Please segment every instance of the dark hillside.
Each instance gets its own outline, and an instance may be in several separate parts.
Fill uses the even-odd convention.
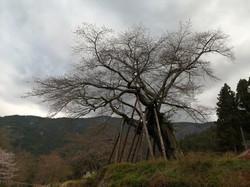
[[[19,167],[20,167],[20,175],[17,181],[29,182],[33,181],[38,183],[42,183],[48,179],[48,176],[58,175],[58,169],[69,172],[62,177],[69,177],[73,179],[80,178],[85,175],[87,171],[95,171],[107,164],[113,147],[115,138],[120,128],[121,123],[121,119],[117,118],[111,118],[106,116],[102,116],[90,118],[81,118],[77,119],[69,118],[59,118],[55,119],[32,116],[14,116],[0,117],[0,147],[6,149],[10,150],[16,154]],[[179,123],[177,124],[173,124],[177,138],[181,139],[183,136],[201,131],[210,125],[187,123]],[[128,154],[131,143],[133,138],[134,130],[131,129],[126,148],[124,150],[124,155],[123,159],[126,159]],[[146,157],[146,145],[144,150],[143,155],[138,156],[138,160]],[[124,133],[124,137],[128,126],[125,126]],[[55,165],[56,161],[64,163]],[[112,159],[114,161],[114,155]]]
[[[118,124],[120,119],[114,118],[110,118],[105,116],[92,118],[81,118],[77,119],[67,118],[59,118],[55,119],[38,117],[34,116],[12,116],[0,117],[0,128],[4,128],[8,133],[9,137],[10,137],[12,146],[17,150],[24,150],[33,154],[38,155],[42,154],[46,154],[68,143],[67,138],[67,134],[83,134],[89,126],[96,124],[105,123],[111,123]]]
[[[46,154],[67,144],[71,143],[68,137],[74,135],[83,135],[90,126],[98,124],[108,124],[104,127],[110,129],[114,128],[119,128],[121,121],[119,118],[111,118],[107,116],[102,116],[90,118],[80,118],[76,119],[72,118],[46,118],[34,116],[23,116],[15,115],[13,116],[0,117],[0,128],[4,128],[11,140],[11,143],[14,149],[20,151],[24,150],[33,154],[33,155],[37,155]],[[210,127],[211,127],[212,123],[208,123],[202,124],[181,122],[173,125],[177,139],[181,139],[187,135],[202,131]],[[114,139],[114,137],[110,137],[108,138]],[[116,126],[110,126],[111,124]]]
[[[205,130],[213,126],[214,123],[213,122],[201,123],[184,122],[178,122],[180,123],[176,123],[173,125],[175,132],[176,138],[180,140],[181,139],[188,135],[192,135],[191,134],[200,132]]]

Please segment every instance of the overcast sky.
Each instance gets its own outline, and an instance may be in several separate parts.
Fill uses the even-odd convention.
[[[250,76],[250,0],[211,0],[207,1],[195,0],[94,0],[0,0],[0,116],[13,115],[17,114],[22,115],[31,115],[48,116],[48,107],[37,98],[21,98],[24,94],[32,89],[32,77],[37,76],[44,77],[50,75],[60,75],[65,73],[69,67],[76,59],[71,55],[73,32],[77,26],[84,22],[93,23],[100,26],[104,25],[112,28],[115,30],[121,31],[134,24],[141,24],[150,29],[152,33],[161,33],[165,31],[173,31],[177,29],[180,21],[184,22],[190,19],[192,23],[192,29],[195,31],[203,31],[220,28],[227,34],[231,36],[231,42],[234,47],[236,62],[234,63],[229,62],[224,59],[218,59],[213,62],[215,73],[221,80],[215,82],[207,81],[206,88],[202,94],[197,97],[201,103],[212,107],[216,107],[217,97],[219,92],[224,83],[228,83],[234,91],[239,80]]]

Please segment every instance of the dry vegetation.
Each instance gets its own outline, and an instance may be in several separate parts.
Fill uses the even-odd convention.
[[[199,186],[225,186],[229,187],[240,186],[246,186],[250,185],[250,159],[236,159],[236,155],[229,153],[221,156],[210,153],[190,153],[182,159],[177,161],[170,161],[166,162],[160,159],[156,161],[145,161],[134,164],[128,163],[110,165],[104,168],[96,175],[86,180],[86,186],[108,186],[112,187],[125,186],[146,186],[150,187],[157,186],[188,186],[192,187]],[[73,183],[69,183],[72,185],[66,185],[64,183],[63,187],[67,187],[69,186],[74,187]],[[80,184],[84,186],[84,181],[79,181]],[[78,182],[74,181],[76,187]]]

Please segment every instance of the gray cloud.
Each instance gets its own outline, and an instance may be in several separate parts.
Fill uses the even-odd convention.
[[[234,46],[236,57],[236,63],[230,63],[222,59],[214,58],[213,65],[216,75],[222,80],[215,82],[206,79],[204,92],[197,98],[204,104],[215,106],[217,101],[217,96],[221,87],[226,81],[234,90],[239,79],[250,77],[250,54],[248,50],[250,47],[250,21],[249,10],[250,2],[245,0],[241,1],[231,0],[223,0],[219,1],[215,0],[208,1],[190,0],[184,1],[178,0],[174,1],[166,0],[143,0],[133,1],[109,0],[105,1],[99,0],[77,0],[71,1],[63,0],[59,1],[55,0],[2,0],[0,4],[0,104],[0,116],[14,114],[30,114],[46,116],[48,110],[46,106],[34,98],[22,99],[21,96],[31,90],[32,84],[28,82],[35,76],[58,75],[65,73],[69,67],[69,64],[75,60],[71,54],[72,40],[73,36],[72,31],[84,21],[114,28],[119,31],[125,29],[133,24],[142,23],[151,30],[152,34],[159,34],[167,30],[172,31],[176,29],[180,21],[192,20],[194,30],[201,31],[220,28],[226,33],[231,36],[231,41]]]

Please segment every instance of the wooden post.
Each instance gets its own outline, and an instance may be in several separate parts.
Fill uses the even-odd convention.
[[[129,153],[126,161],[128,162],[133,149],[135,140],[136,138],[136,133],[134,133],[134,135],[131,146],[130,147]]]
[[[141,134],[140,134],[137,139],[135,147],[133,153],[131,160],[132,163],[134,159],[134,157],[135,157],[138,146],[139,142],[141,138]]]
[[[143,135],[144,137],[143,133],[143,131],[140,136],[139,143],[135,153],[135,157],[134,162],[137,162],[140,149],[141,149],[141,146],[143,142]]]
[[[119,159],[119,162],[121,162],[122,156],[124,153],[125,148],[127,143],[127,139],[130,131],[131,125],[129,125],[125,138],[124,143],[122,148],[121,155]]]
[[[121,153],[121,155],[123,155],[127,142],[127,140],[131,127],[130,121],[128,123],[129,127],[128,127],[124,142]],[[136,105],[137,103],[137,99],[136,99],[133,110],[131,116],[131,118],[129,119],[133,119],[134,114]],[[122,157],[121,156],[119,161],[121,162]]]
[[[149,148],[147,148],[146,159],[147,161],[149,157]]]
[[[115,150],[119,139],[120,134],[118,132],[118,134],[114,143],[114,144],[111,154],[109,158],[108,164],[110,164]]]
[[[143,114],[141,105],[139,99],[137,99],[138,101],[138,105],[140,114],[142,118],[143,124],[144,129],[147,141],[149,148],[150,155],[153,161],[154,159],[155,161],[155,157],[154,157],[152,145],[150,141],[148,130],[146,123],[146,120],[144,114]]]
[[[154,107],[154,113],[156,121],[157,126],[158,134],[160,141],[161,147],[162,155],[165,161],[167,161],[166,152],[164,143],[162,135],[160,126],[158,117],[156,109]]]
[[[118,146],[116,150],[115,161],[116,164],[119,160],[120,156],[120,150],[122,138],[123,129],[125,121],[124,118],[123,118],[120,131],[119,136],[120,134],[118,141]]]
[[[241,126],[240,125],[240,129],[242,137],[245,150],[247,150],[247,145],[245,139],[245,137]]]

